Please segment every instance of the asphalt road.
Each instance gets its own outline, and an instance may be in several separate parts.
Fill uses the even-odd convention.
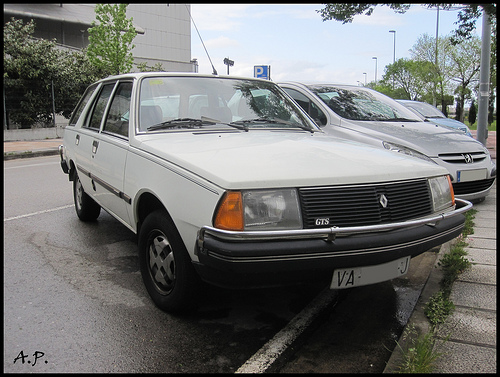
[[[103,211],[97,222],[85,224],[77,219],[73,206],[71,183],[60,169],[58,156],[4,161],[4,373],[63,373],[117,372],[126,373],[233,373],[293,318],[324,287],[307,286],[250,291],[236,291],[207,287],[197,311],[188,316],[178,317],[160,311],[153,304],[143,286],[139,270],[135,235]]]

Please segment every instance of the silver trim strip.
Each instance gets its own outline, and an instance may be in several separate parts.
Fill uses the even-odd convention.
[[[204,226],[198,232],[197,242],[199,247],[203,247],[205,235],[209,234],[221,239],[233,241],[268,240],[279,239],[299,239],[322,238],[333,241],[337,235],[345,235],[359,233],[365,233],[390,230],[413,227],[421,225],[428,225],[433,226],[438,222],[451,217],[464,213],[472,208],[472,203],[466,200],[455,198],[456,203],[460,205],[460,208],[456,208],[452,211],[415,220],[395,223],[350,227],[335,227],[316,229],[283,230],[279,231],[231,231],[218,229],[210,226]]]

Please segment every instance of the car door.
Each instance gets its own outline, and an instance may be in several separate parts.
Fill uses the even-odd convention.
[[[123,192],[125,167],[129,145],[129,121],[131,97],[133,81],[119,81],[109,87],[104,86],[102,93],[102,103],[106,102],[106,96],[108,97],[106,106],[94,112],[96,122],[100,121],[100,132],[96,134],[92,142],[91,163],[91,175],[93,180],[94,198],[101,206],[114,215],[126,225],[130,225],[127,207],[131,204],[130,198]]]
[[[84,99],[80,104],[65,130],[65,137],[71,146],[67,146],[74,151],[74,159],[78,176],[85,192],[92,197],[94,196],[93,182],[91,177],[92,163],[92,144],[100,130],[100,122],[94,121],[90,121],[95,109],[101,106],[96,104],[100,101],[102,102],[101,94],[103,94],[103,86],[101,85],[88,89]],[[108,98],[110,93],[107,89],[104,93],[105,98],[108,91]]]

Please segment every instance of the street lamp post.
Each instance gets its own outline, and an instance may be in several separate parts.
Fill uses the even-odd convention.
[[[372,59],[375,59],[375,85],[377,82],[377,57],[372,57]]]
[[[396,32],[395,30],[391,30],[388,32],[393,33],[394,33],[394,39],[393,56],[393,65],[395,62],[395,58],[396,42]]]
[[[364,77],[365,87],[367,83],[367,73],[365,72],[363,73]]]
[[[394,37],[393,57],[393,66],[395,63],[395,59],[396,41],[396,31],[394,30],[389,30],[390,33],[393,33]],[[392,88],[394,91],[394,75],[392,78]]]

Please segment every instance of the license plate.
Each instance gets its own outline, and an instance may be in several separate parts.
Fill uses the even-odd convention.
[[[457,182],[465,182],[469,181],[482,180],[487,178],[487,169],[475,169],[473,170],[457,171]]]
[[[343,289],[378,283],[396,278],[405,275],[408,271],[410,263],[410,256],[382,264],[376,265],[342,269],[338,269],[334,271],[330,289]]]

